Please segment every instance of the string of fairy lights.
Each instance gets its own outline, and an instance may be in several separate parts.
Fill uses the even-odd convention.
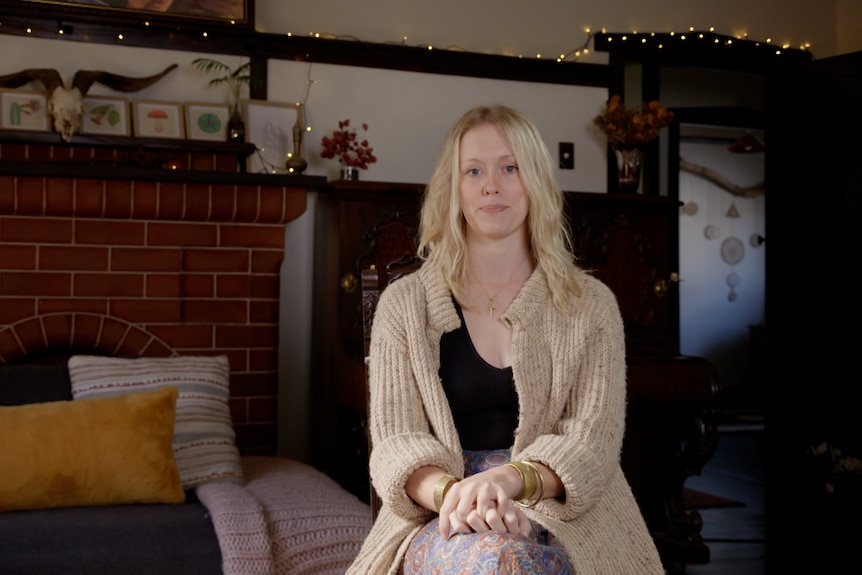
[[[497,54],[522,59],[527,58],[564,63],[575,63],[593,51],[607,51],[622,49],[627,51],[654,52],[680,50],[743,50],[747,56],[754,51],[761,57],[791,57],[811,59],[810,44],[805,42],[798,48],[793,48],[787,43],[780,45],[774,44],[771,38],[760,41],[750,40],[747,33],[729,36],[716,33],[714,27],[698,30],[692,26],[687,31],[662,33],[633,31],[620,33],[610,33],[605,29],[594,31],[588,27],[583,29],[584,41],[567,52],[548,57],[540,53],[529,56],[522,54]],[[381,42],[385,45],[398,45],[431,51],[440,50],[468,53],[466,49],[458,45],[448,45],[440,47],[428,43],[410,44],[407,36],[402,36],[399,40]],[[297,35],[287,31],[286,37],[308,37],[322,41],[348,41],[368,43],[355,36],[320,32],[311,32],[306,35]],[[307,134],[313,129],[307,124],[306,105],[314,80],[311,73],[312,64],[309,60],[306,81],[306,90],[302,101],[295,104],[301,108],[301,122]],[[204,25],[198,23],[193,29],[195,33],[214,41],[218,41],[218,27],[211,31],[202,29]],[[70,36],[75,32],[72,23],[58,22],[56,31],[57,37]],[[275,173],[282,169],[265,159],[262,148],[255,150],[265,170]],[[134,29],[116,32],[115,40],[124,42]],[[33,26],[25,24],[23,30],[27,36],[35,33]],[[141,23],[144,28],[150,28],[152,23],[145,18]],[[219,25],[236,25],[234,21],[221,21]],[[0,17],[0,29],[6,25]]]
[[[750,40],[746,31],[733,36],[717,34],[712,26],[704,30],[699,30],[691,26],[685,31],[672,31],[664,33],[631,31],[619,33],[609,33],[606,28],[596,31],[589,27],[583,29],[585,38],[582,43],[567,51],[548,57],[541,53],[531,55],[502,53],[497,55],[542,60],[553,60],[559,63],[568,62],[576,62],[597,48],[589,48],[600,36],[605,45],[600,48],[605,49],[612,44],[626,43],[637,44],[646,49],[659,49],[689,46],[699,41],[707,40],[717,47],[731,48],[741,45],[763,48],[764,52],[780,56],[785,53],[800,51],[810,54],[811,45],[807,42],[801,44],[798,48],[794,48],[788,43],[774,44],[772,38],[768,37],[762,41]],[[437,46],[427,43],[409,43],[408,36],[402,36],[398,41],[382,41],[378,44],[407,46],[431,51],[438,50],[461,52],[470,52],[460,45]],[[347,35],[324,32],[311,32],[302,35],[286,32],[287,37],[308,37],[321,40],[351,41],[368,43],[353,35]],[[72,23],[59,21],[57,25],[56,32],[59,37],[73,34],[74,30]],[[198,23],[194,28],[203,38],[210,38],[210,30],[200,30],[206,25]],[[130,30],[117,32],[114,39],[121,42],[125,40]],[[218,21],[219,26],[236,25],[236,21]],[[145,28],[150,28],[153,23],[144,18],[140,24]],[[29,35],[34,32],[33,26],[24,24],[25,33]],[[4,24],[0,18],[0,28]],[[214,38],[218,37],[216,28]]]

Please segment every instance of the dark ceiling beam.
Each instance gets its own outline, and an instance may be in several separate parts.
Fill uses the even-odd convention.
[[[256,32],[248,25],[233,25],[217,21],[209,22],[187,18],[149,17],[101,10],[94,14],[92,10],[61,7],[53,8],[35,7],[28,1],[0,0],[0,34],[205,53],[246,56],[255,59],[278,59],[471,77],[571,85],[606,87],[608,83],[608,69],[607,65],[527,58],[442,49],[432,49],[405,45]]]

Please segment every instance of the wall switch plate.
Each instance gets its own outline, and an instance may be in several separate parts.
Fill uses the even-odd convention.
[[[574,170],[574,144],[571,142],[559,142],[559,168],[566,170]]]

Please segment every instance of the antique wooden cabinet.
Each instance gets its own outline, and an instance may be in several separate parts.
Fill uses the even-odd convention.
[[[715,371],[706,360],[678,355],[677,226],[679,202],[667,197],[630,194],[565,193],[577,262],[605,282],[616,293],[626,329],[629,404],[622,465],[669,571],[681,572],[686,564],[708,562],[709,552],[700,537],[701,520],[696,511],[683,509],[681,497],[685,478],[698,472],[715,450],[716,434],[711,415],[719,390]],[[316,215],[315,334],[316,402],[315,463],[361,499],[368,501],[365,375],[361,288],[362,270],[374,265],[381,270],[389,263],[414,250],[422,185],[366,182],[334,182],[329,190],[320,191]]]

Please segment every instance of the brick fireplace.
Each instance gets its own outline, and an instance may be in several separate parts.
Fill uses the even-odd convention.
[[[231,366],[231,411],[240,449],[246,453],[270,453],[276,450],[278,323],[280,268],[284,252],[285,225],[306,210],[306,186],[285,181],[291,177],[238,175],[232,162],[212,153],[189,153],[171,157],[164,169],[130,170],[76,165],[73,171],[23,169],[36,157],[42,167],[59,157],[105,157],[105,150],[78,145],[72,155],[67,147],[5,143],[0,144],[0,162],[5,166],[0,176],[0,364],[11,364],[72,352],[96,352],[122,356],[228,355]],[[20,171],[9,167],[9,161],[21,160]]]

